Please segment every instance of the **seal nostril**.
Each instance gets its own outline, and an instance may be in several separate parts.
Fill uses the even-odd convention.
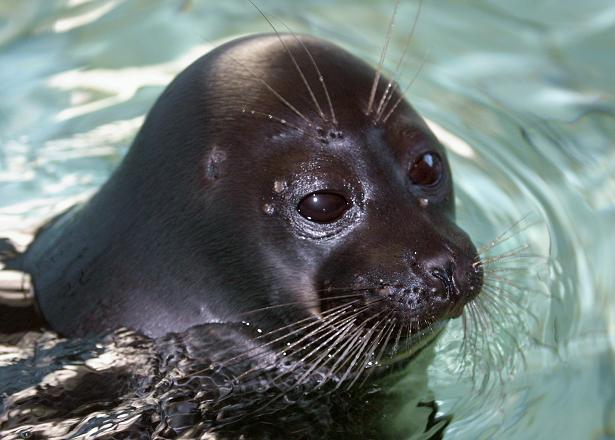
[[[445,297],[452,300],[456,299],[461,295],[457,287],[454,279],[455,263],[454,261],[449,261],[445,268],[436,268],[431,271],[430,274],[441,282],[445,290],[441,296]],[[432,294],[436,294],[438,289],[432,289]]]

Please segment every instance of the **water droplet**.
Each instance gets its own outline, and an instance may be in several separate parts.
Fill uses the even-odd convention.
[[[429,200],[425,198],[420,198],[419,200],[419,204],[422,208],[426,208],[429,204]]]
[[[287,183],[284,181],[275,181],[274,184],[274,190],[276,193],[280,193],[286,189],[287,187]]]
[[[259,328],[258,330],[257,328],[257,332],[259,333],[263,333],[263,330]]]
[[[263,212],[267,215],[273,215],[275,211],[273,205],[269,204],[264,204],[263,207]]]

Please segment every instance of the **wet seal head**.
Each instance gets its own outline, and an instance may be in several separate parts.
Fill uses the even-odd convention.
[[[403,97],[399,87],[373,68],[337,46],[316,38],[283,34],[250,36],[224,44],[193,63],[172,82],[155,104],[121,166],[92,199],[43,227],[18,266],[32,275],[39,307],[50,326],[63,334],[78,336],[127,326],[154,337],[206,322],[234,322],[253,319],[267,332],[312,319],[333,322],[346,337],[331,341],[342,352],[358,329],[375,335],[367,347],[396,344],[460,315],[464,306],[480,292],[483,276],[474,244],[455,223],[452,177],[445,150],[420,117]]]
[[[240,103],[242,118],[233,118],[237,140],[226,148],[226,175],[234,188],[241,188],[229,206],[251,207],[243,222],[251,225],[243,237],[259,248],[252,251],[274,281],[264,291],[262,307],[293,304],[285,308],[272,308],[269,318],[285,325],[300,318],[303,313],[321,314],[352,303],[351,309],[362,313],[355,318],[369,327],[387,321],[397,322],[409,336],[440,321],[459,316],[465,304],[477,295],[483,282],[477,252],[467,235],[455,224],[452,177],[444,149],[420,117],[385,78],[379,79],[373,99],[370,94],[376,71],[329,43],[307,37],[265,36],[229,49],[225,66],[232,65],[253,84],[254,99],[231,97]],[[265,70],[257,59],[269,59]],[[251,133],[241,132],[248,125]],[[253,124],[259,125],[256,137]]]

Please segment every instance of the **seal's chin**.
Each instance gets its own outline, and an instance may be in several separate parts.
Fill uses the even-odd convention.
[[[425,348],[434,343],[442,333],[446,327],[448,320],[441,320],[409,336],[402,342],[401,346],[389,345],[386,350],[385,355],[380,363],[384,367],[405,365],[410,360]]]

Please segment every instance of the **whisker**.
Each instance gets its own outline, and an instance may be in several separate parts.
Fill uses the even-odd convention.
[[[529,218],[530,214],[528,213],[513,223],[494,239],[487,243],[479,247],[478,252],[480,255],[512,238],[519,233],[531,226],[532,225],[528,223],[524,225]]]
[[[296,334],[303,332],[307,329],[317,325],[321,326],[326,324],[326,320],[337,319],[336,316],[343,314],[346,310],[352,306],[352,303],[337,307],[339,309],[322,319],[319,319],[315,317],[309,317],[259,336],[256,338],[257,340],[280,332],[294,327],[300,324],[307,322],[307,324],[303,325],[289,333],[275,339],[251,348],[229,359],[221,364],[222,368],[238,364],[233,362],[238,360],[242,361],[252,359],[263,354],[258,353],[254,356],[244,357],[249,353],[272,345],[289,338]]]
[[[532,289],[526,286],[521,285],[508,278],[504,276],[498,275],[492,273],[484,280],[484,285],[495,287],[503,290],[510,293],[511,296],[513,293],[503,289],[502,286],[503,285],[507,286],[517,291],[522,292],[536,294],[548,299],[554,299],[551,295],[547,293],[537,289]]]
[[[380,80],[384,63],[388,49],[391,40],[398,9],[399,8],[400,0],[396,0],[393,12],[388,26],[387,33],[385,38],[385,42],[382,49],[379,62],[377,66],[376,71],[369,98],[367,113],[369,115],[371,114],[377,90]]]
[[[330,94],[326,85],[325,79],[318,66],[314,58],[309,50],[302,40],[298,38],[296,34],[290,28],[285,22],[278,18],[285,27],[291,34],[295,39],[303,48],[308,56],[317,74],[319,82],[320,82],[328,104],[331,116],[331,119],[334,126],[338,126],[338,122],[335,113],[334,108]]]
[[[364,306],[356,310],[353,310],[350,315],[346,314],[340,316],[340,317],[325,323],[324,324],[323,328],[328,327],[333,327],[334,324],[340,325],[344,325],[348,322],[353,320],[370,307]],[[292,349],[299,344],[301,340],[288,346],[288,348],[285,347],[280,353],[287,352]],[[303,350],[319,340],[322,336],[317,339],[312,340],[306,345],[301,346],[299,350]],[[344,319],[340,322],[335,322],[340,318]],[[334,327],[333,330],[337,330]],[[295,353],[296,351],[290,352]]]
[[[528,317],[533,320],[534,324],[538,325],[540,321],[536,315],[527,309],[523,309],[523,314],[519,313],[519,305],[506,295],[500,295],[501,292],[508,293],[502,289],[498,289],[488,286],[485,291],[486,295],[482,296],[484,300],[489,300],[498,310],[503,309],[505,310],[507,319],[513,320],[517,325],[521,325],[526,329],[526,325],[523,322],[521,317]]]
[[[479,324],[476,314],[476,305],[473,301],[466,306],[468,311],[471,322],[475,328],[471,332],[470,345],[468,346],[473,347],[473,352],[479,351],[478,344],[478,337],[479,333],[476,328]],[[476,370],[477,364],[473,362],[472,364],[472,378],[474,379],[476,376]]]
[[[392,351],[393,353],[397,353],[399,349],[399,342],[401,337],[402,331],[404,326],[401,324],[397,327],[399,327],[399,329],[397,333],[395,341],[393,345]]]
[[[305,355],[293,362],[287,371],[284,371],[273,378],[272,382],[276,382],[280,379],[296,370],[297,367],[304,364],[306,360],[310,358],[313,354],[318,353],[321,348],[332,340],[339,336],[339,329],[334,327],[335,328],[329,328],[326,332],[315,339],[311,340],[305,345],[301,346],[298,350],[293,351],[286,354],[292,355],[298,352],[306,349],[322,340],[322,342]],[[352,321],[357,317],[351,317],[345,324],[341,322],[341,325],[352,325]],[[285,351],[278,355],[283,355],[287,352]]]
[[[325,121],[327,121],[327,119],[323,112],[321,107],[311,87],[291,50],[284,41],[277,29],[271,21],[257,5],[251,0],[247,0],[259,13],[267,22],[272,29],[275,33],[278,39],[287,53],[295,67],[303,82],[315,106],[320,117]]]
[[[505,365],[506,363],[504,358],[505,354],[504,348],[502,347],[500,342],[496,339],[492,338],[490,344],[488,344],[492,365],[498,373],[501,381],[503,381],[501,374],[502,371],[500,367]],[[492,323],[496,323],[500,321],[494,319],[490,309],[481,301],[479,301],[477,305],[481,311],[489,317]],[[513,358],[511,355],[509,362],[513,362]],[[493,336],[495,336],[495,332],[492,327]]]
[[[389,343],[389,341],[397,325],[397,319],[393,317],[392,320],[390,317],[394,314],[391,312],[388,316],[390,329],[383,344],[382,343],[381,349],[379,353],[376,358],[376,364],[379,364],[384,355],[384,354]]]
[[[529,245],[525,244],[518,247],[498,255],[490,257],[481,258],[474,263],[473,264],[474,267],[482,266],[486,266],[506,260],[510,261],[514,257],[531,258],[535,258],[535,256],[522,255],[523,252],[529,249]]]
[[[280,118],[271,114],[255,110],[248,109],[245,107],[242,108],[242,113],[256,116],[260,116],[268,120],[277,122],[282,125],[290,127],[307,136],[314,137],[311,133],[308,133],[304,130],[298,126],[287,121],[286,119]]]
[[[227,52],[225,55],[238,65],[244,70],[254,79],[259,82],[279,100],[283,104],[299,117],[304,120],[309,127],[313,126],[312,122],[301,112],[269,84],[263,79],[257,75],[248,67],[243,63]]]
[[[245,316],[266,311],[297,305],[304,305],[307,307],[312,307],[321,303],[323,299],[317,298],[319,299],[288,302],[287,303],[271,305],[241,313],[239,316]],[[364,294],[351,294],[347,295],[343,295],[326,298],[328,300],[334,300],[341,299],[362,297]]]
[[[404,48],[396,66],[393,78],[399,78],[400,72],[414,35],[422,9],[423,0],[419,0],[417,11],[414,18],[410,32],[404,44]],[[392,95],[393,80],[390,80],[387,85],[385,92],[383,94],[378,106],[376,113],[376,124],[380,119],[384,109],[390,100]]]
[[[357,326],[353,335],[349,338],[344,351],[341,356],[339,356],[335,363],[331,368],[330,373],[333,377],[343,365],[348,358],[348,356],[352,356],[353,351],[355,346],[355,341],[360,338],[363,334],[363,329],[366,327],[367,323],[375,319],[385,311],[381,311],[375,315],[373,315]],[[342,378],[338,384],[338,386],[343,382],[344,378]],[[357,344],[361,344],[358,341]],[[339,348],[342,349],[343,347]]]
[[[465,369],[464,362],[467,357],[468,343],[468,331],[469,333],[468,324],[469,326],[468,319],[468,314],[466,309],[464,307],[464,312],[461,317],[462,319],[462,330],[463,336],[459,351],[456,357],[454,364],[457,365],[461,365],[462,372]]]
[[[316,368],[325,366],[327,362],[334,358],[331,356],[331,352],[338,344],[338,343],[344,340],[347,333],[353,328],[354,324],[354,317],[352,321],[348,322],[348,323],[337,336],[329,349],[324,351],[322,355],[316,360],[312,362],[312,364],[308,370],[297,380],[297,383],[302,384]]]
[[[267,405],[268,405],[280,399],[285,396],[289,393],[296,389],[303,384],[305,379],[317,368],[324,358],[325,361],[321,367],[325,365],[331,360],[331,357],[327,359],[327,356],[331,350],[327,350],[324,354],[323,353],[317,361],[312,363],[311,367],[296,381],[293,386],[285,390],[281,393],[272,399]],[[343,329],[341,334],[334,336],[337,336],[333,344],[334,348],[338,343],[338,341],[343,341],[346,333],[354,327],[354,322],[350,320]],[[320,383],[314,388],[318,388],[326,382],[324,381]],[[290,371],[293,371],[295,367],[293,366]],[[275,379],[281,378],[284,374]],[[357,317],[354,315],[353,319]]]
[[[341,318],[343,318],[347,315],[344,315],[345,309],[323,320],[317,322],[318,327],[317,328],[302,336],[297,340],[284,347],[281,351],[277,352],[274,361],[285,352],[294,353],[293,349],[306,340],[313,337],[319,333],[326,330],[331,324]],[[298,334],[305,330],[305,327],[294,331],[275,340],[262,345],[262,347],[265,347],[281,341],[288,338],[294,334]],[[257,366],[252,369],[245,372],[249,373],[258,368]],[[308,346],[315,342],[313,341],[306,346]],[[245,375],[244,373],[238,377],[241,377]],[[318,341],[319,339],[314,340]]]
[[[361,382],[360,386],[363,386],[367,381],[373,372],[378,366],[387,348],[390,338],[394,331],[396,326],[396,319],[391,320],[390,317],[392,315],[392,311],[387,317],[387,323],[382,330],[388,329],[381,340],[379,342],[380,348],[379,353],[375,356],[374,361],[373,367],[368,370],[364,375],[363,379]]]
[[[356,354],[347,368],[339,382],[336,386],[337,389],[342,385],[353,370],[354,367],[363,355],[372,337],[375,332],[376,327],[374,326],[369,329],[367,333],[363,335],[364,342],[358,345]]]
[[[393,105],[391,109],[387,112],[385,117],[381,120],[383,124],[385,124],[398,107],[403,101],[405,96],[418,78],[424,67],[428,58],[429,54],[430,53],[426,53],[423,58],[419,67],[410,81],[404,89],[400,94],[400,95]]]
[[[346,390],[350,390],[355,384],[362,374],[364,374],[370,362],[370,359],[373,359],[373,353],[382,340],[383,338],[383,333],[386,327],[386,322],[387,321],[379,321],[375,327],[380,325],[383,322],[385,323],[380,330],[375,336],[372,341],[369,347],[364,352],[364,359],[360,366],[357,367],[357,371],[354,377],[350,383],[346,386]]]

